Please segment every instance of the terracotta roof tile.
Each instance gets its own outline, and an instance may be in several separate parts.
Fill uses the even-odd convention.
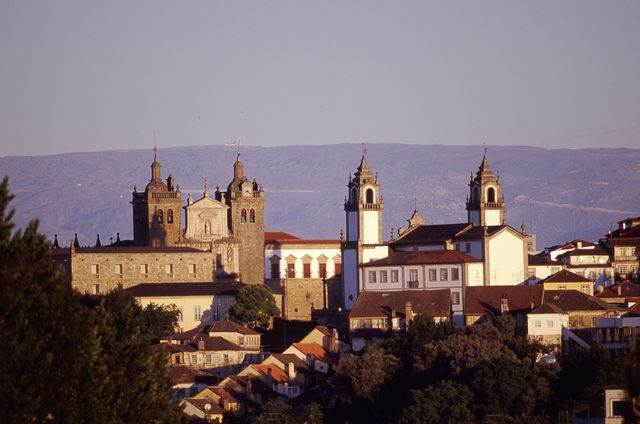
[[[245,335],[258,335],[259,333],[253,330],[232,321],[223,320],[215,322],[209,326],[208,331],[209,333],[224,332],[236,332]]]
[[[426,250],[422,251],[402,252],[394,253],[385,258],[371,261],[362,265],[362,267],[375,266],[421,264],[448,264],[474,262],[481,262],[481,260],[470,256],[464,253],[453,250]]]
[[[426,242],[440,241],[452,238],[461,231],[472,224],[460,223],[455,223],[452,224],[420,225],[411,230],[409,230],[401,235],[395,240],[390,243],[392,245],[397,245],[412,244]]]
[[[596,297],[601,298],[636,297],[640,296],[640,284],[633,283],[629,281],[623,281],[613,286],[608,288],[600,293],[596,294]],[[620,290],[620,293],[617,291]]]
[[[531,311],[529,314],[540,314],[561,313],[565,314],[567,313],[554,304],[550,303],[544,303]]]
[[[579,282],[592,283],[592,281],[582,276],[564,269],[559,271],[540,281],[538,284],[549,283]]]
[[[290,241],[291,240],[299,239],[299,237],[297,237],[288,233],[280,231],[265,231],[264,234],[265,243],[269,241],[284,240]]]
[[[168,368],[168,375],[174,380],[175,384],[185,384],[199,382],[207,382],[210,384],[216,384],[219,379],[212,375],[201,370],[192,368],[184,365],[175,365]]]
[[[221,295],[236,295],[240,288],[244,287],[244,284],[235,282],[205,282],[175,283],[145,283],[136,285],[125,289],[134,295],[134,297],[147,297],[182,296],[198,296]]]
[[[404,316],[405,312],[406,302],[410,300],[413,313],[421,313],[435,317],[450,317],[450,293],[449,289],[439,289],[426,291],[420,290],[394,291],[385,292],[377,291],[367,291],[360,293],[353,308],[349,314],[349,318],[364,318],[389,317],[394,310],[400,315]]]
[[[314,355],[314,357],[324,362],[329,364],[333,364],[337,362],[335,358],[329,354],[326,350],[319,345],[314,343],[294,343],[291,345],[301,352],[306,355]]]
[[[573,311],[595,311],[599,310],[603,311],[607,311],[615,307],[593,296],[591,296],[576,290],[552,290],[544,292],[544,303],[552,303],[561,309],[568,312]]]
[[[254,368],[266,376],[270,375],[275,383],[292,383],[292,382],[287,375],[283,370],[274,365],[252,365]]]
[[[465,306],[465,314],[474,315],[483,315],[494,316],[501,314],[501,307],[502,299],[506,297],[508,304],[509,312],[519,312],[529,311],[542,304],[544,290],[542,285],[524,285],[520,286],[490,286],[466,287],[464,300]]]
[[[529,255],[528,261],[529,265],[534,266],[558,266],[562,265],[557,262],[553,261],[547,257],[542,255]]]

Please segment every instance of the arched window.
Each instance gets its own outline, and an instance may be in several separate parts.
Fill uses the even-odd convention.
[[[246,209],[242,209],[241,214],[241,222],[247,222],[247,213]]]
[[[366,203],[374,203],[374,194],[373,189],[367,189],[366,194]]]
[[[489,188],[487,192],[487,202],[491,203],[495,202],[495,189],[493,188]]]
[[[173,213],[172,209],[168,209],[167,212],[167,222],[168,224],[172,224],[173,222]]]
[[[157,213],[157,222],[161,224],[163,223],[163,212],[162,210],[158,210]]]
[[[255,221],[255,211],[256,210],[252,209],[250,211],[250,222],[254,223]]]

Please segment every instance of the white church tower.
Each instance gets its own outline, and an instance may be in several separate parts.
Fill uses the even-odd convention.
[[[475,178],[471,175],[469,184],[470,190],[469,196],[467,197],[466,208],[468,212],[468,223],[478,226],[499,226],[505,224],[504,214],[505,210],[504,202],[504,198],[501,192],[501,184],[499,178],[495,176],[490,168],[485,155],[484,154],[480,167],[476,174]]]
[[[358,265],[376,259],[388,256],[388,248],[382,244],[382,214],[384,207],[377,176],[373,176],[365,160],[366,149],[362,156],[361,162],[353,178],[349,175],[348,188],[348,194],[345,199],[344,207],[346,215],[346,235],[342,243],[342,269],[344,285],[344,301],[346,310],[352,308],[361,289],[361,278]]]

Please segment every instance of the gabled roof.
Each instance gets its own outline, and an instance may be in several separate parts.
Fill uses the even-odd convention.
[[[294,354],[277,353],[270,356],[276,359],[285,366],[289,363],[293,363],[296,369],[303,370],[308,370],[309,368],[305,361],[304,361]]]
[[[466,228],[471,226],[471,224],[463,223],[456,223],[452,224],[420,225],[406,231],[406,232],[400,235],[397,239],[390,242],[391,245],[402,245],[433,242],[438,242],[450,239],[456,236],[461,231]]]
[[[593,296],[591,296],[576,290],[550,290],[544,292],[544,303],[551,303],[563,310],[568,312],[577,311],[607,311],[615,307]]]
[[[521,233],[508,225],[504,224],[504,225],[491,226],[483,227],[477,226],[473,226],[462,231],[457,235],[455,237],[455,241],[462,240],[472,240],[481,239],[485,234],[485,227],[487,236],[492,236],[504,230],[511,232],[518,235],[518,236],[522,237]]]
[[[270,376],[275,383],[282,383],[297,384],[292,380],[291,380],[285,372],[281,369],[274,365],[250,365],[255,369],[266,376]]]
[[[579,283],[583,282],[586,283],[592,283],[592,281],[580,275],[574,273],[565,269],[559,271],[540,281],[538,284],[551,283],[570,283],[574,282]]]
[[[633,283],[625,280],[617,284],[606,289],[600,293],[596,294],[596,297],[601,298],[608,298],[631,297],[640,297],[640,284]]]
[[[166,352],[171,353],[190,352],[194,352],[198,349],[188,344],[177,344],[162,342],[164,343],[159,343],[152,346],[155,351]]]
[[[465,305],[465,314],[470,315],[484,315],[493,316],[501,314],[502,299],[506,299],[509,312],[522,312],[529,311],[542,304],[544,291],[542,285],[524,285],[520,286],[474,286],[466,288],[464,301]]]
[[[221,337],[215,336],[208,336],[202,335],[194,338],[193,342],[195,347],[199,350],[206,351],[243,351],[247,349],[240,346],[225,339]],[[204,342],[202,349],[200,346],[200,342]]]
[[[241,395],[237,393],[233,390],[231,390],[225,387],[217,386],[208,386],[207,389],[224,399],[231,403],[239,404],[242,400]]]
[[[260,333],[239,324],[232,321],[226,320],[217,321],[212,324],[208,328],[208,333],[227,332],[234,332],[239,333],[245,335],[259,335]]]
[[[204,398],[196,398],[192,397],[190,398],[184,398],[183,400],[191,404],[203,412],[210,415],[217,415],[224,414],[225,411],[216,403],[208,399]],[[208,411],[206,405],[208,404]]]
[[[294,343],[291,345],[302,353],[306,355],[312,355],[316,358],[324,362],[329,364],[333,364],[337,362],[323,347],[317,344],[313,343]]]
[[[201,370],[192,368],[185,365],[175,365],[168,368],[168,376],[171,377],[176,384],[185,384],[199,382],[208,382],[211,384],[216,384],[220,380],[216,377],[208,373]]]
[[[567,313],[554,304],[550,303],[545,303],[529,312],[529,315],[534,314],[554,314],[552,313],[561,314],[565,314]]]
[[[628,238],[640,238],[640,225],[631,228],[627,230],[622,231],[619,237],[623,239]]]
[[[401,316],[405,315],[406,302],[411,302],[412,313],[421,313],[435,317],[450,317],[450,293],[449,289],[439,289],[437,290],[415,290],[380,292],[382,291],[363,291],[358,297],[354,306],[349,315],[349,318],[365,318],[390,317],[394,312]]]
[[[230,295],[235,296],[240,289],[246,285],[236,282],[190,282],[188,283],[146,283],[140,284],[124,289],[133,294],[134,297],[165,297],[188,296]]]
[[[394,253],[385,258],[371,261],[362,265],[362,267],[377,266],[385,266],[389,265],[394,266],[400,265],[423,264],[454,264],[472,262],[481,262],[481,260],[470,256],[461,252],[453,250],[422,250],[424,251],[401,252]]]
[[[580,239],[575,239],[575,240],[568,242],[567,242],[563,245],[554,247],[556,251],[557,250],[572,249],[577,248],[578,242],[579,244],[580,242],[583,247],[591,247],[595,246],[591,243],[587,241]]]

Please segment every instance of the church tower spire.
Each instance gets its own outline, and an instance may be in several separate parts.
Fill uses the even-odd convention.
[[[501,186],[499,175],[495,176],[488,163],[485,150],[482,161],[475,176],[471,175],[469,184],[470,192],[466,202],[466,208],[468,212],[468,222],[476,226],[496,226],[505,224],[504,215],[505,210],[504,203],[504,197],[501,193]]]
[[[358,265],[375,258],[386,256],[380,248],[382,244],[382,214],[384,207],[377,175],[373,175],[365,159],[366,148],[353,178],[349,175],[347,195],[345,199],[344,208],[346,216],[346,237],[342,244],[342,254],[345,308],[352,309],[361,287],[360,271]]]

